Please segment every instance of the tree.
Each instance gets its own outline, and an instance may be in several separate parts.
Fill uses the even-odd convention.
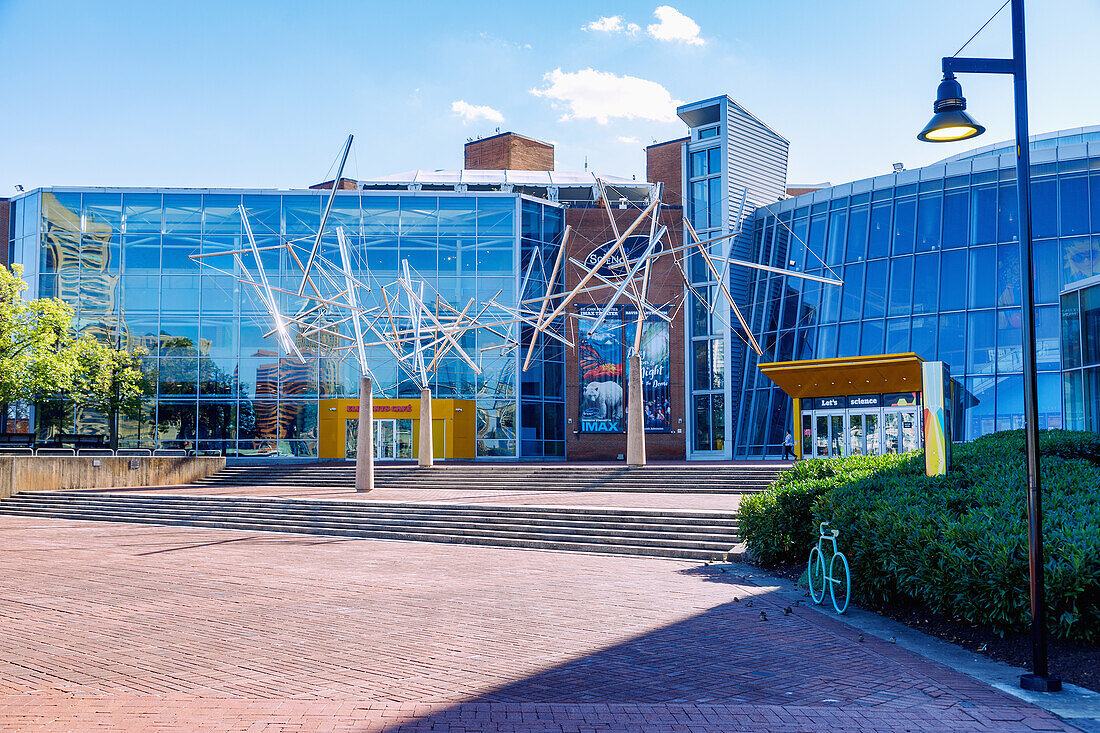
[[[86,337],[75,341],[73,345],[79,366],[68,394],[75,402],[94,408],[108,415],[110,448],[118,448],[118,420],[119,414],[135,420],[141,417],[142,405],[141,398],[152,394],[154,384],[140,368],[141,360],[146,353],[144,349],[129,351],[113,349],[90,337]]]
[[[29,287],[22,279],[22,267],[14,264],[10,270],[0,266],[0,408],[11,402],[29,400],[50,395],[67,395],[81,403],[111,412],[112,447],[117,444],[115,413],[138,402],[141,395],[149,391],[144,375],[136,367],[142,354],[118,350],[102,344],[89,334],[76,339],[72,331],[73,307],[63,301],[52,298],[25,300],[22,293]]]
[[[64,392],[71,388],[77,367],[76,352],[71,348],[74,341],[70,330],[74,313],[72,307],[61,300],[49,298],[24,300],[21,293],[29,287],[22,279],[22,266],[13,265],[11,270],[0,266],[0,403],[6,404],[12,402],[31,399],[37,395]]]

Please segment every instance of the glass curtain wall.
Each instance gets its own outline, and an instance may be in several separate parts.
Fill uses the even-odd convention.
[[[716,276],[696,251],[687,258],[692,288],[690,294],[688,359],[691,378],[691,433],[688,452],[724,451],[725,447],[726,333],[725,318],[709,314],[709,304],[721,296]],[[688,152],[687,167],[690,202],[689,220],[702,242],[722,235],[724,208],[721,136],[705,140],[713,147],[693,148]],[[729,244],[724,241],[711,245],[712,251],[720,255]]]
[[[786,261],[788,267],[816,274],[834,273],[843,279],[843,286],[821,285],[763,272],[753,273],[750,315],[768,361],[827,358],[914,351],[926,360],[945,360],[960,388],[954,427],[956,438],[970,440],[990,432],[1023,427],[1021,314],[1019,309],[1021,280],[1014,167],[947,176],[943,166],[905,173],[890,186],[881,177],[794,198],[755,212],[755,241],[758,262]],[[1065,287],[1100,274],[1100,159],[1082,158],[1034,165],[1032,178],[1037,355],[1040,429],[1077,425],[1084,419],[1085,371],[1065,375],[1066,414],[1062,405],[1062,359],[1083,359],[1080,337],[1070,352],[1063,329],[1076,317],[1085,329],[1086,295],[1074,295],[1059,308],[1059,294]],[[791,400],[750,364],[746,372],[735,456],[779,457],[782,436],[790,423]]]
[[[218,451],[233,456],[316,456],[319,400],[357,395],[358,365],[342,356],[337,337],[295,337],[306,363],[282,351],[253,292],[239,283],[231,258],[217,258],[224,273],[200,266],[188,255],[240,249],[244,243],[238,206],[244,205],[260,249],[286,239],[310,244],[316,236],[327,191],[206,193],[130,191],[46,191],[41,194],[40,241],[36,249],[39,296],[61,297],[76,307],[76,328],[122,348],[145,348],[144,368],[153,386],[151,395],[119,418],[120,447],[177,448]],[[344,227],[358,274],[386,285],[397,278],[401,260],[451,307],[461,310],[469,300],[516,303],[520,241],[520,196],[501,194],[439,194],[338,192],[319,254],[338,262],[336,227]],[[431,382],[434,397],[476,399],[478,456],[516,456],[526,423],[517,414],[516,353],[501,349],[500,337],[483,332],[465,335],[463,347],[480,361],[480,376],[455,354],[442,358]],[[530,416],[539,426],[528,447],[537,455],[561,455],[565,449],[560,414],[542,405],[563,403],[563,396],[544,384],[564,379],[564,354],[549,348],[540,351],[534,364],[546,378]],[[42,438],[57,432],[107,433],[107,416],[44,397],[36,407],[38,432]],[[523,201],[522,249],[547,248],[560,237],[562,214],[558,206]],[[369,353],[378,397],[418,397],[418,390],[382,346]],[[295,292],[301,277],[300,265],[278,249],[260,254],[273,285]],[[284,312],[297,312],[302,300],[286,293],[280,295]],[[528,291],[541,293],[546,284],[533,283]]]

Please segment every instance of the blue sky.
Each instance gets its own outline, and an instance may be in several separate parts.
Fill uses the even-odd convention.
[[[915,167],[967,149],[967,144],[934,146],[917,142],[914,135],[930,116],[941,56],[952,54],[1001,4],[1001,0],[886,2],[881,0],[673,2],[669,7],[654,3],[530,2],[245,2],[200,0],[148,2],[0,0],[0,98],[7,113],[0,118],[0,195],[12,195],[15,186],[80,185],[299,187],[321,180],[350,132],[357,138],[346,175],[365,178],[417,168],[459,168],[465,139],[508,129],[556,143],[558,169],[589,169],[613,175],[644,175],[644,144],[680,136],[685,129],[671,114],[672,105],[727,93],[791,141],[789,181],[837,183],[887,172],[894,161]],[[1100,123],[1100,96],[1095,79],[1100,63],[1100,0],[1031,0],[1027,20],[1032,133]],[[1012,137],[1011,81],[1006,77],[962,77],[970,111],[990,129],[972,147]],[[965,55],[1007,55],[1010,51],[1008,8],[967,49]]]

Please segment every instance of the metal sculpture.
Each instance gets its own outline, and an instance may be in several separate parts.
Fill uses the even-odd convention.
[[[594,329],[600,326],[619,303],[632,304],[637,312],[633,343],[628,352],[629,365],[627,433],[627,464],[645,465],[644,423],[642,417],[640,347],[643,322],[652,316],[670,323],[683,304],[685,295],[692,292],[712,316],[725,324],[723,299],[703,297],[693,286],[680,261],[684,253],[697,252],[737,320],[746,343],[760,356],[763,352],[727,285],[730,267],[746,267],[839,286],[842,280],[749,262],[731,256],[732,243],[742,232],[740,225],[732,233],[701,241],[689,221],[683,220],[683,226],[692,241],[679,246],[662,246],[669,228],[659,225],[662,187],[658,183],[649,202],[622,233],[610,207],[606,184],[597,178],[599,195],[615,239],[604,254],[590,264],[570,257],[568,261],[578,269],[579,277],[572,289],[562,294],[553,293],[561,273],[560,265],[568,238],[563,238],[544,296],[522,300],[521,307],[539,307],[523,367],[526,372],[538,337],[551,331],[551,327],[561,315],[579,319],[585,317],[567,310],[580,296],[607,295],[607,301],[589,328]],[[670,258],[682,281],[678,302],[654,303],[650,296],[652,267],[662,258]],[[647,243],[632,258],[623,243],[648,221]],[[735,221],[741,222],[748,189],[743,192]],[[724,243],[722,255],[711,252],[711,244]],[[601,274],[609,267],[613,276]]]
[[[692,285],[680,261],[686,251],[698,252],[738,321],[746,343],[760,355],[761,349],[726,284],[730,267],[749,267],[836,285],[840,280],[767,266],[730,257],[731,244],[742,230],[701,242],[688,221],[682,223],[692,242],[676,246],[667,241],[668,226],[660,224],[662,186],[654,185],[652,195],[628,227],[620,231],[609,203],[608,186],[597,177],[598,194],[615,238],[602,255],[589,264],[569,256],[568,262],[579,270],[578,282],[567,292],[560,292],[568,247],[574,232],[567,225],[551,262],[539,247],[532,248],[524,269],[516,306],[500,302],[501,290],[486,300],[471,299],[460,308],[432,286],[403,258],[397,278],[381,284],[339,226],[335,228],[335,246],[324,238],[353,138],[348,135],[317,232],[300,240],[279,236],[276,244],[259,246],[246,207],[238,206],[247,247],[192,255],[192,259],[245,285],[262,305],[270,329],[264,335],[276,338],[283,352],[305,363],[302,345],[323,343],[329,355],[356,361],[362,376],[377,384],[367,352],[384,347],[396,364],[399,375],[417,386],[421,392],[420,465],[431,466],[431,380],[445,357],[454,356],[480,376],[482,351],[520,352],[522,327],[531,328],[521,368],[529,369],[541,338],[575,348],[562,326],[570,319],[590,319],[592,329],[599,327],[618,304],[633,305],[638,315],[630,356],[632,376],[640,374],[639,352],[643,322],[652,318],[672,323],[688,292],[696,295],[713,317],[725,323],[721,298],[703,298]],[[650,291],[654,266],[662,258],[670,258],[684,285],[674,302],[654,303]],[[641,398],[628,400],[628,409],[640,411],[628,417],[628,462],[645,464]],[[277,254],[302,272],[295,289],[285,289],[273,283],[264,260]],[[607,296],[601,311],[595,318],[569,310],[580,296]],[[466,336],[477,331],[491,332],[499,343],[474,352]],[[545,294],[525,298],[537,268]],[[629,252],[625,244],[631,236],[640,238],[644,245]],[[370,430],[370,415],[360,410],[360,430]],[[725,241],[722,255],[711,252],[711,245]],[[234,263],[230,270],[216,264],[228,256]],[[746,206],[743,194],[737,221]]]

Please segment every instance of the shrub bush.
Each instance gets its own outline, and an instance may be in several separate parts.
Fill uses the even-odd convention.
[[[923,454],[802,462],[763,493],[743,500],[741,528],[752,555],[763,564],[804,561],[816,539],[817,521],[828,521],[841,532],[840,543],[852,567],[855,599],[873,607],[909,600],[945,616],[988,625],[1000,633],[1027,628],[1029,618],[1025,447],[1023,430],[992,434],[955,448],[954,465],[946,477],[926,477],[923,471]],[[1051,632],[1060,637],[1097,643],[1100,634],[1100,435],[1052,430],[1040,436],[1044,514],[1045,581]]]

